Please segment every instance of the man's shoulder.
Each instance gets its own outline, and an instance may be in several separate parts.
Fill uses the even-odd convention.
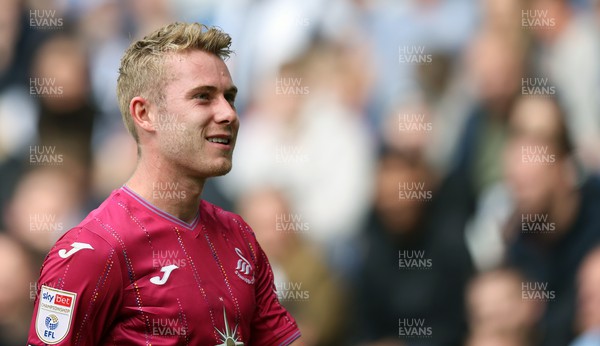
[[[73,233],[77,233],[78,237],[91,238],[98,238],[103,240],[112,247],[116,246],[115,239],[121,237],[121,227],[116,226],[123,223],[126,219],[128,209],[126,203],[120,196],[119,190],[115,190],[95,209],[90,212],[79,224],[68,231],[63,237],[73,236]]]
[[[234,212],[228,211],[216,205],[202,199],[200,207],[201,211],[200,216],[204,223],[215,224],[230,229],[231,231],[243,233],[246,235],[250,234],[254,237],[254,233],[242,217]]]
[[[230,211],[228,211],[212,203],[205,200],[201,200],[200,208],[201,218],[203,215],[206,221],[207,217],[210,221],[221,222],[227,222],[233,219],[237,219],[241,220],[240,216]]]

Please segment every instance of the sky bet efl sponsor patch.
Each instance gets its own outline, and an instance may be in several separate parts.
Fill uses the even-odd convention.
[[[71,292],[55,289],[42,285],[39,297],[40,300],[36,320],[36,332],[40,340],[48,344],[55,344],[63,340],[67,335],[69,331],[73,314],[77,294]]]

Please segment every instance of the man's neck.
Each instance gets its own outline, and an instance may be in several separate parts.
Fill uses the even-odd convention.
[[[196,216],[198,212],[204,180],[194,177],[186,176],[172,166],[159,159],[148,159],[140,158],[132,176],[125,185],[147,201],[156,207],[172,215],[185,222],[191,222]]]

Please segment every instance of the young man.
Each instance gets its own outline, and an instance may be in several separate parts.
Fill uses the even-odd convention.
[[[252,231],[241,218],[200,199],[205,179],[229,173],[239,124],[234,104],[236,90],[224,61],[230,52],[230,36],[216,29],[197,24],[174,23],[160,29],[130,46],[122,59],[118,84],[118,96],[125,124],[138,143],[138,162],[134,174],[124,186],[112,193],[104,203],[77,226],[66,233],[50,251],[42,268],[29,338],[29,345],[57,344],[62,345],[210,345],[221,346],[256,345],[260,346],[300,344],[300,334],[294,320],[278,302],[270,266]]]

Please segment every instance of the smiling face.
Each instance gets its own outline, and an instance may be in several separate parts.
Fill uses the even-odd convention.
[[[165,161],[190,175],[204,178],[227,174],[232,168],[232,155],[239,126],[239,120],[234,105],[237,90],[233,83],[227,67],[221,58],[213,54],[198,50],[191,50],[170,54],[164,62],[166,81],[161,101],[150,106],[148,115],[154,125],[153,145],[155,152]]]

